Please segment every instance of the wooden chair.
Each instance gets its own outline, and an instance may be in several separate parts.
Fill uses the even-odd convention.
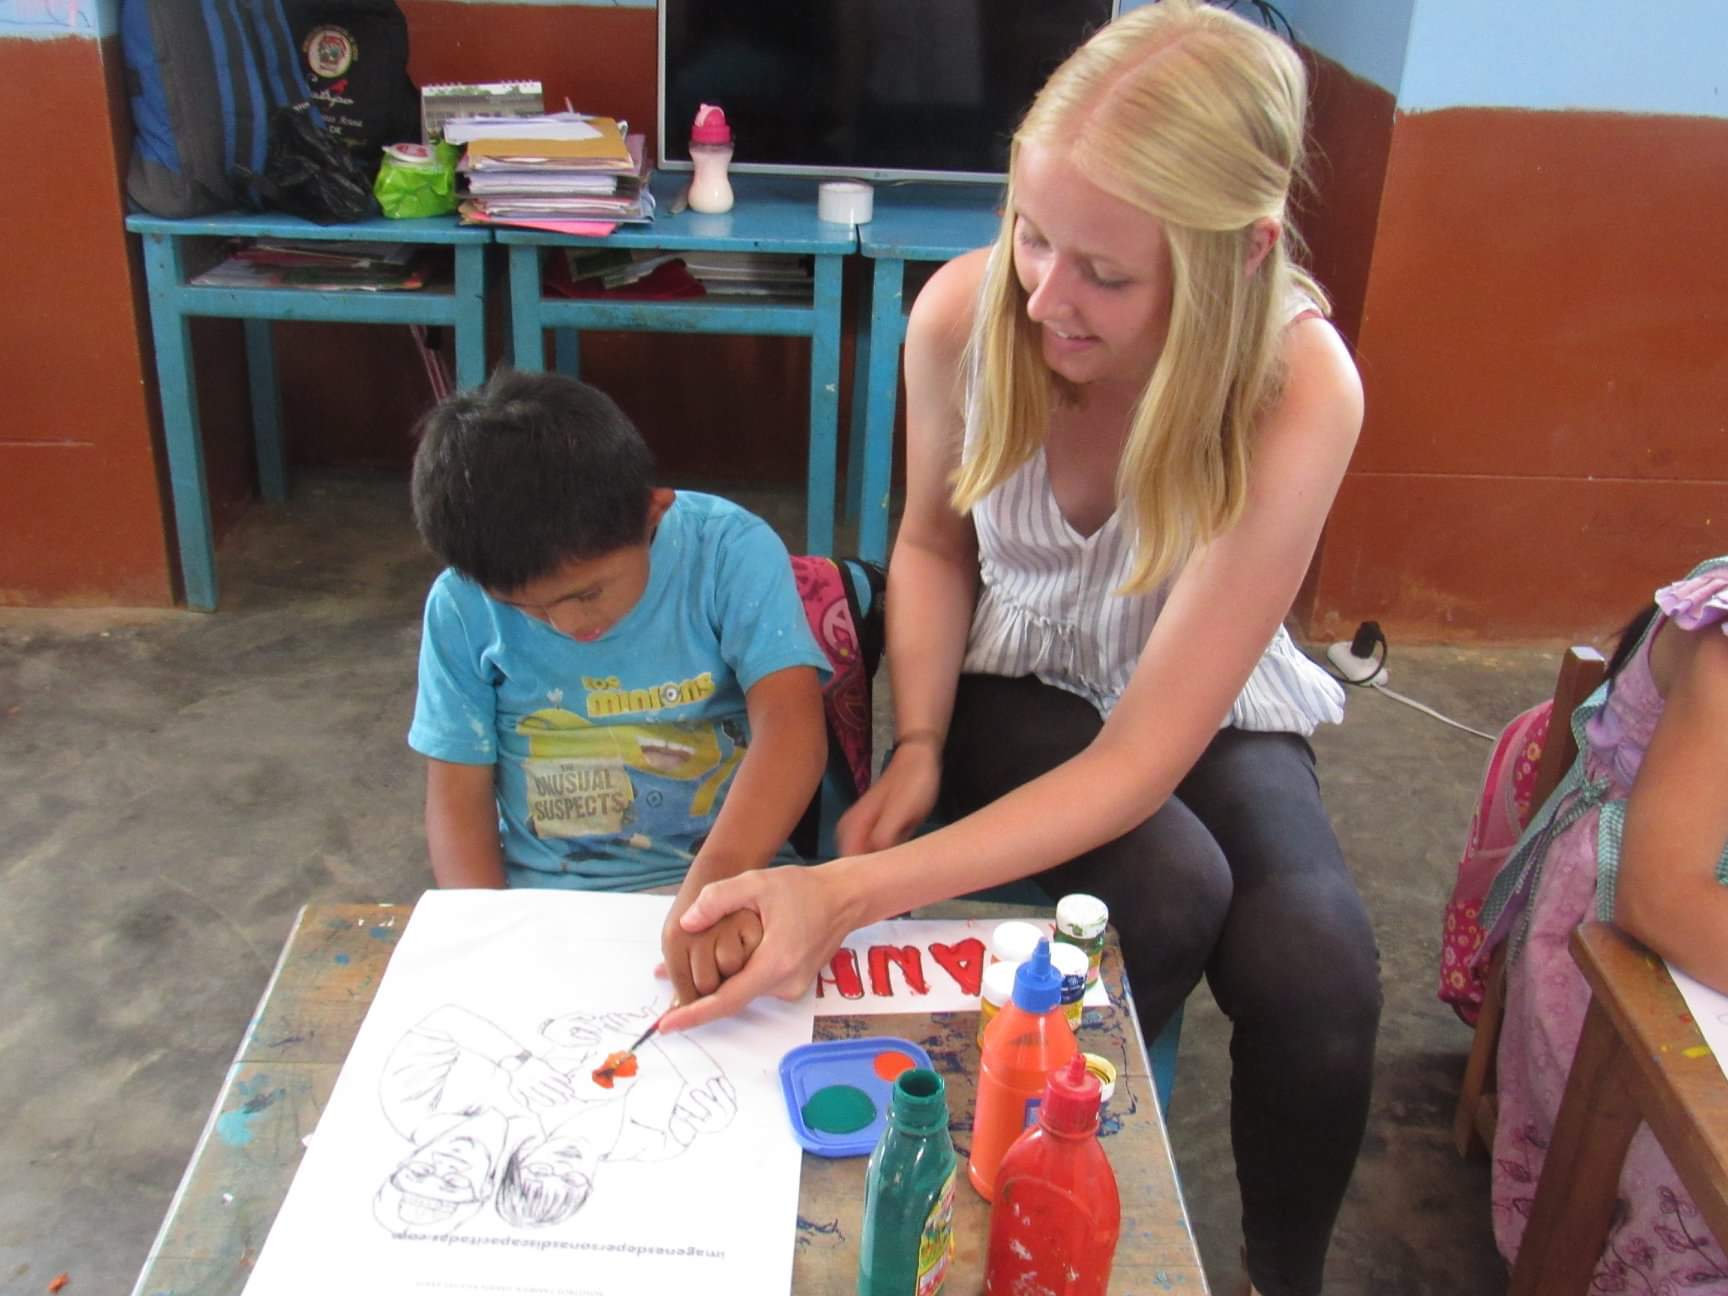
[[[1485,995],[1478,1017],[1454,1121],[1454,1141],[1460,1155],[1469,1157],[1477,1147],[1491,1154],[1497,1118],[1495,1065],[1505,996],[1504,945],[1493,956],[1485,980]],[[1543,805],[1578,755],[1570,724],[1572,713],[1594,692],[1606,675],[1606,661],[1590,646],[1575,646],[1567,650],[1562,659],[1553,696],[1553,708],[1531,798],[1532,808]]]
[[[1569,948],[1593,994],[1509,1287],[1509,1296],[1583,1296],[1590,1291],[1616,1210],[1620,1177],[1631,1142],[1639,1126],[1647,1123],[1716,1239],[1728,1238],[1728,1081],[1661,959],[1610,924],[1591,921],[1573,932]]]

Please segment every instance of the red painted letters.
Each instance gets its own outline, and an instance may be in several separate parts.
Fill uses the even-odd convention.
[[[819,973],[816,982],[816,995],[818,999],[825,997],[825,986],[832,985],[843,999],[862,999],[864,992],[856,952],[843,946],[836,953],[831,961],[829,974]]]
[[[936,942],[929,946],[931,956],[955,981],[966,995],[978,995],[981,990],[981,979],[985,964],[985,946],[980,938],[968,938],[951,945]]]
[[[874,945],[868,949],[868,964],[871,992],[879,997],[893,997],[894,991],[889,975],[890,962],[898,967],[908,989],[915,995],[928,995],[929,988],[924,976],[921,952],[917,945],[894,946]]]

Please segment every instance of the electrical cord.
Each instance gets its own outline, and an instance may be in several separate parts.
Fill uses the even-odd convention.
[[[1327,650],[1327,662],[1331,674],[1343,683],[1353,687],[1370,689],[1462,731],[1492,742],[1496,737],[1451,718],[1429,706],[1387,687],[1387,665],[1390,653],[1389,642],[1377,622],[1369,621],[1360,624],[1349,643],[1334,643]]]
[[[1426,705],[1390,689],[1381,684],[1369,685],[1384,696],[1402,703],[1460,730],[1491,742],[1496,741],[1496,736],[1474,728],[1451,718]]]

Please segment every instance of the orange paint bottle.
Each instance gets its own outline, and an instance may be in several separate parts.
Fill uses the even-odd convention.
[[[1078,1054],[1078,1044],[1060,1006],[1061,978],[1050,962],[1048,941],[1040,940],[1031,958],[1017,968],[1012,1000],[991,1020],[985,1032],[977,1088],[968,1176],[974,1187],[987,1201],[993,1197],[998,1169],[1004,1154],[1026,1128],[1036,1123],[1050,1073]]]

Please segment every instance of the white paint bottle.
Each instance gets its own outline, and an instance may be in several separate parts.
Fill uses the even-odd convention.
[[[999,923],[993,930],[989,941],[987,965],[1000,961],[1016,964],[1029,960],[1040,940],[1046,938],[1046,933],[1033,923],[1020,920],[1010,920]]]
[[[700,213],[717,214],[729,211],[735,202],[728,176],[728,167],[734,151],[733,138],[723,110],[718,106],[704,103],[699,106],[692,127],[689,148],[694,171],[688,198],[689,209]]]

